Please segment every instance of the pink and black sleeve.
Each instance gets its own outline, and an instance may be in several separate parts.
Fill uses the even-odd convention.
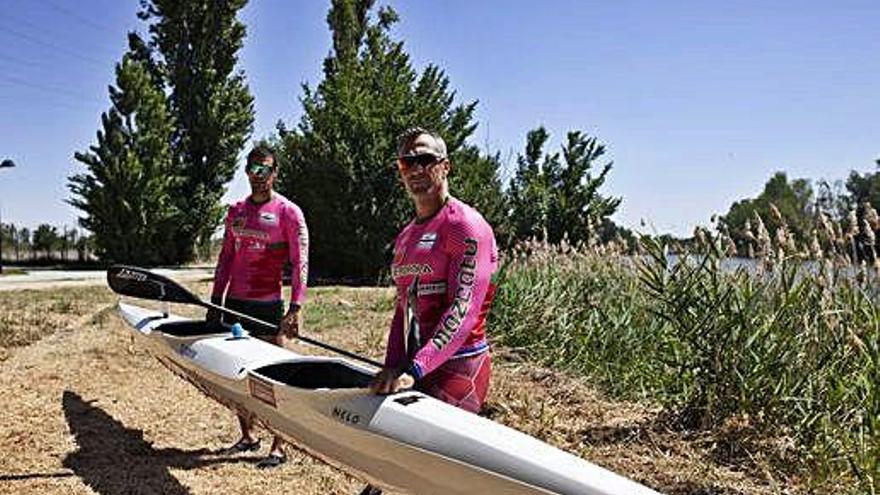
[[[288,224],[287,238],[289,250],[289,260],[292,268],[291,277],[291,303],[300,306],[304,303],[306,295],[308,278],[309,234],[304,215],[298,207],[292,206],[288,212],[291,220]]]
[[[494,256],[494,237],[488,225],[481,225],[475,222],[461,222],[451,226],[445,244],[449,259],[447,274],[447,293],[451,298],[450,304],[441,316],[437,328],[434,329],[433,336],[415,355],[409,372],[418,379],[430,373],[447,361],[459,349],[479,320],[482,305],[487,294],[495,267]]]
[[[235,253],[234,240],[234,235],[232,231],[232,226],[233,208],[230,207],[225,220],[224,236],[222,246],[215,271],[212,292],[211,296],[213,301],[218,302],[222,299],[224,293],[230,280],[232,265]]]

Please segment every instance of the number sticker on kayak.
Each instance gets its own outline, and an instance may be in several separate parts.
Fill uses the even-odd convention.
[[[420,395],[409,395],[394,399],[394,401],[404,406],[408,406],[409,405],[417,402],[424,397]]]
[[[253,377],[249,377],[249,382],[248,382],[250,394],[257,399],[273,407],[276,407],[276,401],[274,393],[274,389],[272,384]]]

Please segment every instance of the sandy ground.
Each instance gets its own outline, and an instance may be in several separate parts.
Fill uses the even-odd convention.
[[[0,494],[215,494],[220,493],[357,494],[362,482],[303,454],[291,452],[288,464],[266,473],[253,466],[268,449],[266,433],[262,453],[223,457],[217,451],[237,440],[238,431],[232,414],[168,372],[142,350],[133,345],[126,327],[105,302],[80,315],[72,325],[28,346],[11,349],[1,365],[0,384],[6,406],[0,412]],[[760,475],[744,473],[715,462],[706,440],[686,438],[656,426],[658,411],[644,406],[608,401],[582,381],[530,365],[499,351],[488,410],[491,417],[667,493],[696,495],[777,493],[786,491]],[[381,290],[332,288],[313,291],[307,332],[320,339],[374,357],[379,357],[390,310],[390,292]],[[321,322],[321,331],[313,330]]]

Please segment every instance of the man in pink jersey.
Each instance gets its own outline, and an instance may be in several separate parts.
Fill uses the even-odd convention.
[[[389,333],[384,367],[373,380],[370,387],[375,393],[388,394],[410,387],[471,412],[479,411],[487,395],[491,370],[489,349],[485,334],[485,320],[496,290],[490,278],[497,268],[497,249],[492,228],[476,210],[450,195],[447,177],[451,168],[444,141],[436,134],[421,128],[407,130],[401,137],[398,146],[398,165],[400,176],[415,205],[416,217],[400,233],[396,239],[391,273],[397,289],[396,307]],[[373,495],[382,492],[368,485],[360,494]]]
[[[226,307],[278,325],[280,330],[276,332],[242,322],[252,336],[283,346],[298,334],[301,323],[301,307],[305,299],[308,270],[308,231],[301,208],[273,190],[273,184],[277,174],[274,153],[267,148],[258,146],[248,154],[246,170],[251,188],[251,195],[230,207],[226,218],[224,240],[216,269],[211,299],[216,305],[225,302]],[[252,417],[239,416],[242,438],[227,451],[231,453],[258,450],[260,442],[251,435]],[[286,461],[280,437],[275,437],[269,455],[257,465],[262,468],[275,467]],[[291,298],[289,308],[285,313],[282,298],[282,274],[285,261],[292,265]],[[216,320],[220,317],[214,312],[209,312],[208,319]],[[234,323],[234,319],[226,318],[227,323]]]

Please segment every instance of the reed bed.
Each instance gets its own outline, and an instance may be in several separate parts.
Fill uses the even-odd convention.
[[[490,319],[497,342],[546,364],[582,375],[615,397],[652,401],[665,407],[666,426],[704,433],[715,439],[720,460],[806,490],[830,493],[877,493],[880,488],[880,318],[877,262],[873,251],[877,226],[869,209],[860,225],[852,216],[842,228],[820,218],[820,228],[803,247],[797,244],[782,225],[772,239],[759,216],[747,225],[751,261],[730,263],[731,241],[725,233],[698,230],[692,252],[670,255],[668,247],[646,238],[638,255],[625,255],[613,245],[551,246],[536,242],[521,245],[509,259]]]

